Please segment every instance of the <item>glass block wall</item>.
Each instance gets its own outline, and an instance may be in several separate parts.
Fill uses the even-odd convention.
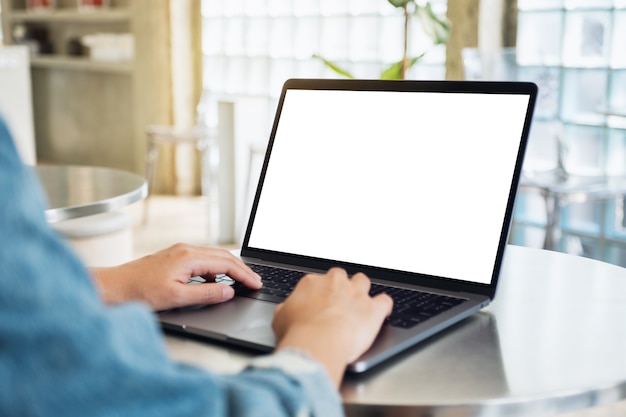
[[[251,203],[262,161],[261,156],[268,138],[282,84],[288,78],[333,78],[340,77],[312,55],[318,55],[332,61],[358,78],[377,78],[388,65],[401,59],[403,43],[403,18],[401,10],[393,7],[387,0],[202,0],[202,35],[204,92],[202,101],[209,110],[205,120],[218,120],[217,101],[236,102],[234,122],[235,140],[234,146],[235,200],[236,224],[243,224]],[[425,57],[411,69],[408,78],[441,79],[445,78],[445,47],[433,47],[416,23],[409,48],[412,54],[426,53]],[[430,0],[434,12],[444,14],[447,9],[447,0]]]
[[[377,78],[386,66],[401,59],[403,18],[400,10],[391,6],[387,0],[249,0],[243,1],[221,0],[202,0],[203,29],[204,88],[214,100],[245,97],[265,99],[266,107],[258,113],[269,125],[272,121],[277,97],[285,80],[292,77],[339,77],[312,55],[317,54],[336,63],[359,78]],[[423,60],[411,69],[410,78],[444,79],[445,75],[445,47],[433,48],[426,36],[422,36],[416,26],[410,45],[412,54],[428,52]],[[436,13],[445,13],[447,0],[430,0]]]
[[[556,166],[556,135],[560,132],[564,140],[563,162],[567,171],[571,174],[609,176],[626,175],[626,36],[626,0],[519,0],[518,31],[516,54],[517,78],[536,81],[540,88],[540,95],[532,129],[529,170],[549,169]],[[624,218],[624,200],[614,201],[601,201],[567,205],[559,224],[563,232],[559,244],[559,250],[599,259],[626,266],[626,224]],[[541,196],[523,193],[517,208],[512,238],[514,243],[532,246],[541,246],[545,221],[545,210]]]
[[[247,98],[254,99],[258,118],[266,123],[258,132],[258,142],[266,141],[283,80],[292,77],[338,77],[312,55],[317,54],[334,61],[360,78],[376,78],[387,64],[398,60],[401,54],[402,15],[385,0],[250,0],[238,2],[227,0],[202,0],[203,30],[204,87],[211,101]],[[541,95],[532,135],[543,140],[533,140],[531,169],[550,169],[556,165],[555,132],[562,128],[569,139],[568,168],[574,172],[587,174],[626,173],[626,119],[602,114],[602,109],[626,109],[626,53],[620,53],[626,42],[626,0],[519,0],[519,23],[517,57],[512,58],[520,77],[540,83]],[[623,201],[569,205],[560,222],[564,233],[560,243],[561,250],[626,265],[626,225],[623,221]],[[543,241],[545,220],[544,203],[538,195],[523,194],[517,208],[512,238],[513,243],[540,247]],[[431,48],[424,37],[416,36],[411,47],[414,53],[428,52],[424,60],[410,71],[409,78],[440,79],[445,78],[445,48]],[[437,12],[445,12],[447,0],[430,0]]]

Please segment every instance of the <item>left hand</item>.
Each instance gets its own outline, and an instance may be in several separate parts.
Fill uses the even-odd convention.
[[[223,249],[183,244],[179,243],[156,253],[119,266],[104,268],[93,268],[92,272],[105,302],[110,303],[119,303],[133,300],[146,302],[153,310],[158,311],[195,304],[212,304],[227,301],[235,295],[231,286],[217,283],[190,285],[186,284],[191,277],[200,276],[210,281],[214,280],[216,275],[223,274],[253,289],[259,289],[262,285],[260,277],[235,256]]]

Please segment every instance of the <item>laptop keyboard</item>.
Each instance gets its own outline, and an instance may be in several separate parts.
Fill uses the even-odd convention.
[[[386,323],[395,327],[410,328],[425,321],[466,301],[465,299],[448,296],[372,283],[370,291],[371,296],[384,292],[391,296],[394,301],[393,313],[386,319]],[[306,274],[302,272],[255,264],[247,264],[263,278],[263,287],[259,290],[252,290],[238,283],[233,284],[237,295],[277,303],[282,302],[293,291],[298,281]]]

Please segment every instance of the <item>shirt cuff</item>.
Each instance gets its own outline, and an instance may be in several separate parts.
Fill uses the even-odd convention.
[[[285,348],[273,354],[256,358],[251,361],[249,367],[255,369],[278,369],[299,382],[303,388],[307,396],[312,416],[344,416],[341,398],[329,376],[325,368],[306,353],[292,348]]]

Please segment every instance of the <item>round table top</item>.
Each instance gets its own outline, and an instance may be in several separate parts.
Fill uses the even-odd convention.
[[[509,245],[506,252],[499,286],[495,300],[489,307],[363,375],[346,375],[341,390],[347,414],[360,416],[375,415],[483,416],[504,415],[508,416],[545,415],[614,402],[626,398],[626,269],[598,261],[556,252]],[[168,335],[166,339],[172,356],[176,359],[215,371],[233,372],[242,368],[252,353],[237,349]]]
[[[125,171],[111,168],[87,166],[59,165],[38,165],[33,168],[43,187],[48,199],[48,208],[45,213],[46,219],[50,223],[117,210],[145,198],[147,194],[147,182],[142,176]]]

